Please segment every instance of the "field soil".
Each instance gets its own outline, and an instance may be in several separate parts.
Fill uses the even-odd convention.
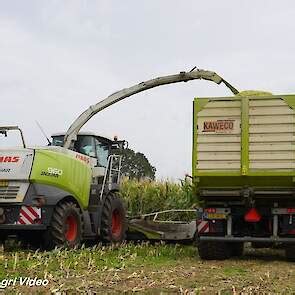
[[[22,277],[46,279],[50,283],[45,287],[15,285],[0,289],[0,293],[11,294],[48,294],[52,293],[59,294],[85,293],[92,294],[117,294],[137,292],[141,294],[254,294],[295,293],[295,263],[287,262],[282,250],[258,249],[247,248],[243,257],[230,259],[225,261],[203,261],[199,259],[195,247],[190,245],[140,244],[133,244],[129,243],[119,246],[106,247],[101,245],[74,250],[62,250],[58,249],[48,252],[15,249],[1,250],[0,255],[0,281]]]

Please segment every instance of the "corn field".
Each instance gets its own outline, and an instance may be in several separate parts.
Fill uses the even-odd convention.
[[[157,211],[161,211],[173,209],[194,209],[197,204],[196,196],[193,196],[193,190],[191,182],[187,180],[183,181],[180,183],[175,183],[166,181],[132,180],[124,179],[121,185],[120,196],[125,202],[127,208],[128,216],[132,217],[150,213]],[[173,219],[178,218],[175,215]]]

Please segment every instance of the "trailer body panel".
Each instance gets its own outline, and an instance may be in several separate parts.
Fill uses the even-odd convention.
[[[196,98],[194,102],[193,143],[193,165],[192,170],[197,188],[208,187],[245,187],[268,186],[282,187],[294,185],[293,179],[295,175],[295,113],[294,109],[295,101],[295,95],[287,95],[273,96],[246,97]]]

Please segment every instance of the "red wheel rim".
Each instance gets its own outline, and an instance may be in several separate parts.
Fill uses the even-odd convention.
[[[76,218],[72,215],[71,215],[69,216],[68,216],[65,223],[66,225],[66,229],[65,236],[67,241],[74,241],[76,239],[78,230],[78,226]]]
[[[112,232],[112,235],[117,238],[120,237],[122,229],[122,218],[120,213],[119,210],[115,209],[112,214],[112,224],[111,228]]]

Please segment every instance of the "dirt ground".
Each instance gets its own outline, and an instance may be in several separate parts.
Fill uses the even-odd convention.
[[[49,252],[13,251],[0,253],[0,270],[1,280],[18,276],[28,276],[48,279],[49,284],[45,287],[11,286],[1,290],[8,294],[22,293],[27,294],[37,293],[42,294],[50,293],[61,294],[84,293],[93,294],[120,293],[159,294],[264,294],[295,293],[295,263],[287,262],[282,250],[251,249],[247,248],[243,257],[231,259],[224,261],[201,261],[197,255],[195,247],[191,246],[171,245],[127,245],[115,248],[103,248]]]

